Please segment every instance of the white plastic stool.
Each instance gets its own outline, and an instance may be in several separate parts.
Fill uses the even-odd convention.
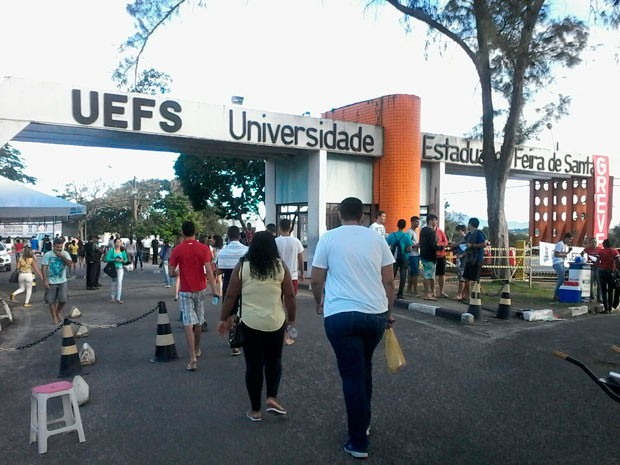
[[[31,444],[38,440],[38,452],[42,454],[47,452],[47,441],[49,437],[53,435],[71,431],[77,431],[80,442],[85,442],[85,437],[77,400],[72,383],[67,381],[61,381],[44,385],[33,387],[31,395],[31,411],[30,442]],[[55,397],[61,397],[63,408],[63,416],[52,420],[48,420],[47,415],[47,400]],[[65,426],[49,430],[48,425],[54,424],[64,422]]]

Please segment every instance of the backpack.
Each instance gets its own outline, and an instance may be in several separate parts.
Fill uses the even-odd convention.
[[[401,241],[404,235],[405,234],[402,234],[399,240],[390,246],[390,249],[396,261],[396,263],[400,265],[405,263],[406,262],[406,258],[404,253],[403,252],[402,248]]]

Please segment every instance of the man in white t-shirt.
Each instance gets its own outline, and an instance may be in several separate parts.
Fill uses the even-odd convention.
[[[336,355],[338,369],[341,376],[347,414],[349,439],[344,446],[345,452],[356,458],[368,458],[368,436],[371,414],[372,356],[387,327],[394,322],[391,314],[394,298],[394,285],[393,264],[395,260],[385,239],[381,236],[360,224],[363,216],[363,204],[359,199],[351,197],[340,202],[339,211],[342,226],[327,232],[320,238],[315,251],[311,276],[312,290],[317,313],[324,316],[324,325],[327,337]]]
[[[304,262],[303,257],[304,247],[300,240],[291,235],[291,222],[287,219],[283,219],[279,221],[280,236],[275,239],[280,257],[289,269],[291,276],[295,293],[297,295],[299,282],[303,282],[304,278],[303,272],[304,266]]]
[[[379,210],[376,215],[374,223],[369,226],[370,229],[380,234],[383,238],[387,237],[385,226],[386,218],[386,214],[383,210]]]
[[[233,270],[240,260],[248,251],[248,247],[240,242],[240,229],[236,226],[230,226],[227,231],[227,235],[229,242],[219,253],[216,259],[217,272],[223,275],[222,293],[225,297]],[[241,351],[237,347],[230,350],[232,356],[240,355]],[[236,312],[238,309],[239,300],[237,299],[234,306]]]
[[[565,233],[563,239],[557,243],[554,248],[554,252],[552,260],[553,268],[557,274],[557,280],[553,300],[559,300],[559,288],[564,284],[565,276],[565,264],[566,258],[572,249],[572,243],[573,237],[571,233]]]

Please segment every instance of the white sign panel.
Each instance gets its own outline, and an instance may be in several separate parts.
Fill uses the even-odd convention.
[[[558,175],[577,176],[592,176],[594,168],[593,157],[589,155],[577,154],[565,152],[553,152],[549,150],[535,147],[517,146],[515,150],[511,169],[516,171],[541,172]],[[422,161],[451,163],[467,166],[481,166],[482,141],[438,134],[422,133]],[[497,148],[501,144],[496,144]]]
[[[554,253],[555,243],[549,243],[540,241],[539,246],[539,266],[553,266],[553,259]],[[570,253],[567,256],[565,260],[565,266],[569,262],[573,262],[576,258],[581,256],[581,252],[583,251],[583,247],[577,247],[573,246]]]
[[[166,95],[147,95],[65,87],[57,84],[37,83],[15,78],[5,78],[0,83],[0,119],[150,134],[211,140],[277,147],[320,150],[377,157],[383,154],[383,128],[378,126],[247,109],[238,106],[216,105],[175,99]]]

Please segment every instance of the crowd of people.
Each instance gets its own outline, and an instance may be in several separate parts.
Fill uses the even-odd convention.
[[[438,227],[438,216],[432,213],[426,214],[426,225],[419,231],[420,219],[417,215],[410,218],[410,227],[406,230],[407,224],[406,219],[399,219],[396,224],[396,230],[388,234],[385,227],[386,215],[385,211],[378,211],[373,222],[369,228],[385,239],[395,260],[393,267],[394,278],[399,277],[396,299],[402,299],[406,286],[407,292],[424,299],[434,301],[442,297],[449,297],[445,291],[445,282],[447,251],[451,252],[455,256],[459,285],[456,300],[463,301],[469,296],[470,282],[479,281],[484,259],[484,250],[488,243],[487,238],[479,228],[480,224],[478,218],[470,218],[467,225],[460,224],[456,226],[452,240],[448,240],[446,233]],[[419,292],[419,278],[422,274],[423,296]]]

